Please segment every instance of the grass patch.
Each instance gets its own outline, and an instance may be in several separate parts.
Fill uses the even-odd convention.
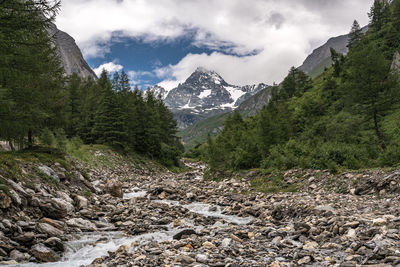
[[[268,176],[260,177],[255,178],[251,180],[251,185],[255,190],[266,193],[290,192],[297,192],[298,190],[297,185],[296,183],[292,184],[288,184],[284,182],[283,175],[282,173],[276,173]]]
[[[70,170],[71,167],[65,158],[66,154],[60,150],[53,148],[35,147],[29,150],[16,151],[6,152],[0,152],[0,175],[6,178],[16,180],[21,180],[25,178],[22,173],[21,166],[24,165],[34,163],[38,163],[47,165],[51,165],[55,163],[61,164],[66,170]]]

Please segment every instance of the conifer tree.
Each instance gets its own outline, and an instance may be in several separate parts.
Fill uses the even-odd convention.
[[[353,24],[350,31],[348,41],[347,47],[350,49],[350,48],[358,43],[361,39],[363,34],[362,35],[362,30],[357,20],[354,20]]]
[[[126,134],[125,130],[123,126],[123,114],[120,106],[117,99],[116,93],[112,90],[112,86],[110,81],[109,81],[107,72],[104,69],[99,80],[99,84],[103,90],[102,98],[100,104],[96,113],[94,126],[93,128],[93,132],[97,142],[101,144],[108,144],[115,147],[123,148],[125,144]]]
[[[119,87],[120,87],[120,91],[124,94],[126,94],[131,88],[129,79],[127,74],[123,71],[122,71],[120,76]]]
[[[120,76],[118,72],[116,71],[113,76],[112,83],[112,88],[115,92],[119,93],[121,91],[120,80]]]
[[[373,30],[377,32],[381,30],[385,24],[389,22],[390,20],[390,5],[389,5],[387,0],[375,0],[373,5],[368,15],[370,19],[370,23]]]
[[[66,93],[64,88],[63,70],[60,66],[60,62],[51,38],[47,32],[47,28],[56,15],[59,6],[59,2],[29,0],[1,1],[0,18],[1,23],[0,32],[0,76],[1,86],[7,89],[10,97],[15,104],[12,111],[6,119],[13,130],[13,139],[23,143],[25,137],[28,137],[28,147],[33,146],[33,137],[39,135],[44,126],[55,127],[59,126],[65,119]]]
[[[372,122],[372,128],[375,132],[378,141],[383,150],[386,147],[384,137],[380,125],[380,121],[385,112],[389,110],[393,107],[393,97],[392,93],[395,86],[394,80],[390,79],[389,72],[391,63],[387,61],[382,53],[375,43],[372,42],[365,45],[360,49],[353,50],[349,53],[348,58],[347,70],[345,84],[346,92],[350,98],[352,108],[362,114]]]

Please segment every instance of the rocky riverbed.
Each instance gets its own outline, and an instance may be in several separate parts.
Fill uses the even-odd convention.
[[[298,192],[268,194],[257,192],[251,188],[252,174],[242,180],[228,179],[218,182],[203,179],[204,164],[186,162],[193,170],[182,174],[164,172],[150,173],[145,171],[135,172],[129,169],[123,172],[114,172],[105,176],[104,170],[93,171],[87,175],[85,184],[94,192],[86,195],[74,194],[70,187],[64,187],[57,191],[46,188],[26,193],[37,198],[25,197],[29,207],[3,213],[0,226],[0,255],[3,260],[0,264],[15,264],[28,261],[50,262],[46,266],[272,266],[351,266],[364,265],[395,266],[400,264],[400,197],[399,192],[400,172],[375,171],[360,173],[346,173],[334,176],[326,172],[299,170],[285,173],[283,178],[288,184],[300,180]],[[33,263],[22,266],[37,266]]]

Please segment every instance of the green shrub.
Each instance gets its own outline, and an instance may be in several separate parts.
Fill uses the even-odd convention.
[[[170,166],[179,166],[179,159],[182,152],[177,147],[173,147],[168,145],[164,143],[162,143],[161,146],[161,151],[159,160],[161,164],[162,164],[169,167]]]
[[[52,132],[47,128],[45,128],[42,132],[42,133],[39,139],[41,143],[42,144],[46,146],[52,147],[55,144],[56,140]]]
[[[67,144],[68,140],[67,138],[64,130],[60,128],[61,129],[57,129],[55,133],[56,144],[57,148],[61,150],[62,151],[66,151]]]

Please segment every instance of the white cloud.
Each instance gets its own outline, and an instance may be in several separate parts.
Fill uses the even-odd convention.
[[[101,76],[100,75],[103,70],[103,69],[110,73],[119,71],[123,69],[123,66],[115,63],[113,62],[109,62],[101,65],[97,68],[94,69],[94,73],[95,72],[97,76]]]
[[[238,84],[279,81],[284,77],[291,66],[298,66],[312,50],[323,43],[330,37],[348,32],[355,18],[364,26],[368,21],[367,13],[374,0],[349,0],[345,1],[333,0],[212,0],[153,0],[149,1],[139,0],[65,0],[56,24],[74,37],[86,57],[98,57],[108,52],[109,43],[117,31],[120,36],[139,38],[145,42],[164,41],[172,41],[187,34],[195,32],[194,45],[216,49],[221,53],[195,55],[189,54],[176,65],[158,69],[155,74],[166,78],[165,84],[182,81],[196,66],[203,66],[217,71],[230,82]],[[245,55],[253,54],[254,51],[260,51],[257,55],[240,57],[228,55],[226,53]]]

